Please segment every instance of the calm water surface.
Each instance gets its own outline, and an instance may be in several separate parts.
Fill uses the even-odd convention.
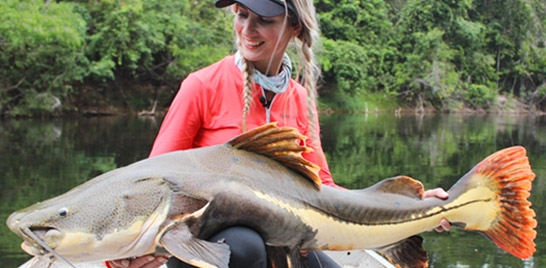
[[[477,234],[457,230],[446,233],[426,233],[424,247],[429,253],[431,267],[546,267],[546,236],[544,232],[546,217],[545,201],[546,185],[546,118],[539,116],[520,116],[506,115],[486,116],[442,115],[421,117],[410,115],[399,117],[383,115],[347,115],[337,116],[323,115],[321,120],[323,145],[334,177],[339,184],[349,188],[364,188],[384,178],[402,174],[411,176],[423,182],[427,188],[439,187],[448,188],[461,176],[488,155],[499,149],[513,145],[522,145],[527,148],[530,161],[537,178],[533,184],[531,200],[539,221],[536,253],[533,258],[526,260],[517,259],[499,249],[487,239]],[[0,168],[3,172],[0,181],[0,218],[3,222],[11,212],[41,200],[58,195],[83,182],[101,173],[147,157],[162,118],[105,117],[72,119],[0,121]],[[0,264],[4,267],[17,267],[29,258],[19,247],[21,240],[10,232],[4,224],[0,224]]]

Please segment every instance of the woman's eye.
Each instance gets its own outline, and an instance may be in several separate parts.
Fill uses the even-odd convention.
[[[260,20],[263,24],[269,24],[274,23],[274,20],[268,19],[261,17]]]
[[[237,13],[237,16],[242,18],[246,18],[248,17],[248,13],[240,11]]]

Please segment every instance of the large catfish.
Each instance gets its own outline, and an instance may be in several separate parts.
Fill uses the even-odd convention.
[[[500,248],[519,258],[530,258],[535,251],[536,225],[535,214],[528,199],[535,175],[531,170],[524,148],[518,146],[501,150],[486,158],[458,181],[449,191],[449,199],[423,198],[423,185],[410,177],[402,176],[384,180],[368,188],[357,190],[344,190],[320,185],[317,166],[300,156],[311,149],[300,145],[306,138],[292,128],[268,124],[243,134],[222,145],[175,152],[147,159],[103,174],[79,186],[64,194],[13,213],[6,221],[10,229],[24,239],[23,248],[26,252],[51,262],[59,260],[75,263],[125,258],[154,253],[171,255],[199,267],[228,267],[230,251],[226,243],[205,241],[208,237],[229,226],[247,226],[257,231],[263,238],[275,267],[300,267],[301,251],[328,250],[375,249],[400,267],[427,267],[426,253],[421,247],[422,239],[416,235],[437,226],[443,217],[459,228],[480,233],[490,239]]]

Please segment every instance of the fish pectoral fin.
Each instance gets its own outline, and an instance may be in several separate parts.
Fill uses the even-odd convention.
[[[228,245],[222,242],[211,242],[199,239],[193,236],[186,224],[179,223],[175,225],[164,233],[160,240],[161,245],[171,254],[177,258],[189,264],[199,267],[214,267],[227,268],[230,257],[230,250]]]
[[[423,238],[419,236],[413,236],[399,242],[376,250],[376,251],[395,266],[398,267],[402,267],[421,268],[428,267],[428,259],[426,251],[422,247]]]

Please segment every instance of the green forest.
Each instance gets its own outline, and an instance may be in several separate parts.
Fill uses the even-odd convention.
[[[319,60],[322,70],[320,93],[320,108],[327,110],[359,111],[407,108],[423,111],[455,112],[463,110],[484,111],[523,110],[531,112],[546,111],[546,2],[542,0],[391,0],[384,1],[316,0],[316,6],[322,33]],[[0,117],[52,116],[79,114],[104,114],[120,112],[135,112],[167,108],[181,82],[189,73],[212,63],[233,52],[232,16],[229,11],[213,8],[214,1],[164,0],[1,0],[0,9]]]

